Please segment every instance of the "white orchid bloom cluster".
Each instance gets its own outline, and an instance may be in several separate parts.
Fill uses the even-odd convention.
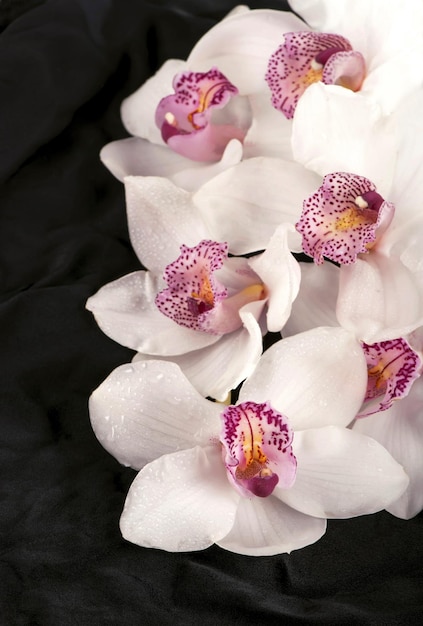
[[[173,551],[201,550],[215,543],[229,551],[256,556],[289,552],[316,542],[325,532],[327,519],[364,515],[385,509],[402,518],[411,518],[423,508],[423,211],[423,161],[419,140],[423,135],[423,3],[418,0],[387,6],[384,1],[290,0],[294,13],[238,7],[200,39],[186,61],[172,59],[122,104],[122,120],[132,137],[106,145],[100,155],[105,164],[125,185],[129,233],[141,269],[102,287],[87,303],[104,333],[136,352],[132,363],[119,366],[93,393],[89,402],[93,429],[101,444],[121,462],[139,471],[129,491],[121,520],[122,536],[139,545]]]

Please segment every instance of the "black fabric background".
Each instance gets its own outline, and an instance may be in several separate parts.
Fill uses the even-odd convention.
[[[423,614],[423,515],[406,522],[384,513],[347,521],[332,521],[324,538],[314,545],[288,555],[258,558],[238,556],[215,547],[199,553],[173,554],[138,547],[121,540],[118,523],[126,493],[135,473],[122,467],[102,449],[91,431],[87,409],[88,396],[116,365],[129,361],[133,353],[105,337],[84,307],[86,299],[103,284],[139,267],[128,240],[122,185],[99,163],[98,152],[106,142],[126,136],[119,117],[120,101],[139,86],[168,57],[185,58],[196,40],[237,3],[233,0],[177,0],[171,3],[135,0],[1,0],[0,5],[0,283],[1,384],[0,399],[1,482],[0,529],[0,625],[82,626],[89,625],[194,625],[353,624],[396,625],[415,624]],[[287,8],[285,2],[256,0],[251,7]]]

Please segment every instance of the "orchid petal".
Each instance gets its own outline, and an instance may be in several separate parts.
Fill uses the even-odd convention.
[[[158,309],[155,303],[155,298],[160,289],[165,286],[163,280],[150,272],[139,271],[130,274],[105,285],[95,294],[88,299],[86,306],[94,315],[98,324],[105,334],[121,344],[138,351],[161,356],[184,353],[188,350],[195,350],[211,344],[218,341],[219,337],[180,326],[162,314]]]
[[[381,411],[385,411],[391,407],[393,403],[406,397],[414,383],[421,375],[423,363],[420,354],[413,349],[408,341],[402,338],[379,342],[370,345],[362,342],[362,347],[366,358],[368,370],[368,382],[366,395],[358,417],[362,418]]]
[[[283,336],[285,337],[320,326],[338,326],[335,311],[338,292],[339,268],[330,262],[318,267],[315,263],[301,262],[301,283],[299,293],[292,305],[291,315],[283,328]]]
[[[416,201],[423,196],[423,161],[421,157],[421,143],[416,141],[416,137],[423,135],[423,119],[419,112],[423,109],[423,90],[420,89],[404,101],[394,114],[398,129],[398,151],[399,157],[397,161],[391,193],[389,199],[397,206],[397,217],[407,221],[416,215]],[[394,220],[391,230],[397,220]]]
[[[311,84],[322,81],[326,84],[338,84],[356,91],[360,88],[365,73],[364,60],[361,54],[352,50],[351,43],[345,38],[335,33],[322,33],[310,31],[286,32],[284,36],[284,43],[278,47],[270,57],[265,78],[272,94],[272,105],[283,113],[286,118],[292,119],[299,100],[303,94]]]
[[[234,15],[218,24],[205,34],[194,47],[189,56],[187,62],[188,66],[199,71],[208,69],[211,62],[219,68],[237,87],[241,95],[259,92],[266,88],[264,78],[268,60],[274,50],[283,39],[283,33],[289,31],[297,31],[307,29],[303,22],[292,13],[272,10],[255,10]]]
[[[116,141],[107,144],[102,150],[99,156],[104,164],[118,180],[123,181],[126,176],[160,176],[168,178],[178,186],[188,191],[195,190],[211,178],[227,168],[236,164],[242,159],[242,144],[236,140],[229,141],[221,160],[214,164],[196,163],[177,154],[165,146],[156,145],[137,137],[133,137]]]
[[[216,271],[215,276],[227,288],[229,297],[247,288],[260,282],[260,277],[251,269],[248,258],[240,257],[230,257],[225,260],[222,268]]]
[[[215,271],[221,268],[224,260],[227,256],[227,244],[208,240],[203,240],[195,246],[189,247],[182,244],[180,248],[180,255],[165,268],[163,277],[167,285],[156,297],[156,305],[162,313],[182,326],[197,330],[209,332],[213,334],[222,334],[214,322],[214,313],[221,305],[227,294],[227,289],[214,275]],[[240,320],[236,310],[228,323],[235,324],[237,329],[240,325]]]
[[[374,0],[370,3],[365,0],[355,0],[353,12],[349,0],[338,0],[334,2],[330,0],[289,0],[290,6],[314,29],[326,32],[335,32],[349,38],[354,48],[367,57],[372,57],[381,54],[390,57],[400,52],[403,48],[404,41],[413,45],[418,42],[421,31],[422,17],[422,9],[419,2],[412,0],[407,0],[400,6],[393,4],[387,6],[385,0]],[[363,30],[363,20],[367,27]],[[367,36],[370,31],[373,37]]]
[[[408,484],[408,478],[403,469],[380,444],[371,438],[343,428],[330,426],[295,433],[293,448],[298,461],[296,481],[290,489],[284,491],[276,488],[273,494],[289,505],[304,513],[318,517],[337,518],[345,518],[372,513],[383,509],[397,499],[404,491]]]
[[[253,116],[252,123],[243,141],[244,149],[244,158],[250,158],[260,156],[281,158],[288,161],[293,160],[291,144],[292,125],[292,121],[287,119],[271,105],[270,97],[268,93],[256,94],[250,97],[250,102]]]
[[[234,138],[242,141],[251,122],[250,108],[247,98],[237,97],[238,90],[215,66],[206,72],[186,71],[175,76],[173,83],[174,92],[161,99],[157,106],[155,118],[156,124],[161,130],[162,138],[172,150],[195,161],[208,162],[216,162],[221,158],[228,142]]]
[[[153,143],[164,145],[159,128],[155,125],[155,111],[160,100],[165,96],[173,91],[172,84],[175,74],[182,72],[186,69],[186,62],[181,60],[171,59],[164,63],[154,76],[150,78],[136,91],[123,101],[121,108],[121,115],[124,126],[131,135],[147,139]]]
[[[266,287],[268,294],[267,327],[270,332],[277,332],[281,330],[290,315],[292,303],[297,296],[299,290],[301,275],[300,266],[290,252],[287,244],[288,231],[294,228],[290,225],[283,225],[278,227],[270,240],[269,244],[263,254],[250,260],[250,265],[262,280]]]
[[[302,235],[302,244],[304,252],[311,257],[319,265],[323,263],[324,257],[345,266],[355,262],[359,253],[366,253],[391,223],[395,210],[393,204],[385,201],[377,191],[373,183],[366,178],[347,172],[335,172],[326,175],[320,187],[309,197],[304,200],[301,217],[295,226]]]
[[[245,326],[232,333],[222,336],[219,341],[207,347],[182,354],[164,358],[178,364],[184,374],[201,395],[212,397],[219,401],[224,401],[231,390],[235,388],[252,372],[258,361],[262,351],[262,338],[260,329],[253,315],[240,312]],[[155,358],[148,355],[138,353],[133,360],[142,360]]]
[[[182,244],[194,246],[203,239],[211,238],[196,208],[191,201],[191,194],[184,190],[177,187],[167,179],[155,177],[126,177],[125,183],[128,223],[131,242],[138,257],[145,267],[153,271],[160,272],[180,254],[180,248]]]
[[[216,543],[221,547],[235,553],[253,556],[261,556],[288,553],[313,543],[322,537],[326,530],[326,520],[310,517],[292,509],[274,497],[260,499],[256,498],[248,499],[242,497],[239,503],[234,524],[230,532],[224,538]]]
[[[362,53],[366,60],[367,76],[363,83],[362,92],[375,98],[383,105],[384,114],[390,114],[400,101],[421,85],[422,75],[421,59],[423,52],[422,28],[423,18],[423,8],[419,2],[409,0],[398,6],[394,4],[387,6],[385,0],[374,0],[370,3],[363,0],[356,1],[352,12],[349,0],[339,0],[335,3],[325,0],[292,0],[290,3],[294,10],[314,28],[326,32],[334,32],[348,37],[354,48]],[[392,89],[392,79],[395,75],[395,89]],[[363,30],[363,22],[367,26]]]
[[[221,458],[219,446],[204,448],[198,447],[164,456],[149,464],[139,473],[130,488],[120,522],[120,527],[124,538],[139,545],[177,552],[205,549],[228,534],[234,522],[239,497],[229,485]]]
[[[417,276],[397,258],[391,258],[374,251],[357,260],[354,265],[341,267],[337,313],[338,320],[344,328],[356,333],[357,337],[368,343],[372,343],[404,336],[423,324],[423,294]]]
[[[294,430],[331,424],[345,426],[351,422],[360,408],[367,387],[367,367],[361,347],[350,333],[341,328],[318,328],[282,340],[272,345],[262,356],[258,365],[241,389],[239,401],[252,400],[260,403],[268,401],[277,410],[287,416]]]
[[[394,120],[383,116],[380,106],[372,99],[339,86],[316,83],[309,87],[299,101],[295,114],[292,133],[292,146],[295,160],[323,176],[331,172],[338,171],[349,172],[369,178],[375,185],[380,194],[387,197],[391,187],[397,152],[396,136]],[[340,137],[342,146],[340,151]]]
[[[413,385],[407,397],[397,402],[388,410],[356,421],[353,430],[372,437],[384,446],[390,453],[404,468],[410,479],[410,484],[405,492],[398,500],[386,507],[389,512],[398,517],[408,519],[414,516],[423,509],[423,457],[422,453],[423,443],[423,379],[419,379]]]
[[[393,258],[397,258],[398,262],[402,262],[414,275],[415,279],[420,286],[420,290],[423,286],[423,258],[421,252],[423,244],[423,215],[420,211],[416,210],[416,201],[414,200],[408,211],[408,215],[400,209],[397,214],[391,225],[377,245],[377,251]]]
[[[103,163],[112,173],[116,178],[122,182],[126,176],[150,176],[152,175],[171,176],[175,170],[177,171],[187,165],[190,161],[179,156],[169,150],[166,146],[153,144],[146,140],[136,137],[132,137],[121,140],[117,140],[107,144],[102,149],[100,153],[100,157]]]
[[[259,497],[265,498],[271,495],[276,485],[288,488],[295,482],[296,460],[291,447],[293,435],[288,419],[267,403],[260,404],[249,401],[235,405],[228,405],[221,414],[222,428],[220,438],[222,445],[222,454],[230,482],[241,495],[249,497],[253,494]]]
[[[326,0],[289,0],[289,4],[292,9],[305,20],[310,27],[316,30],[324,32],[338,32],[345,36],[345,32],[340,29],[346,8],[343,0],[331,3]],[[351,19],[350,13],[347,18]]]
[[[227,170],[208,182],[194,194],[193,199],[214,237],[217,241],[228,241],[229,251],[234,254],[242,254],[265,249],[276,227],[285,222],[294,224],[300,216],[304,197],[313,192],[320,183],[320,178],[293,162],[263,157],[256,157],[242,162],[234,167]],[[289,236],[289,248],[301,251],[300,237],[296,232]]]
[[[93,429],[101,444],[121,463],[138,469],[159,456],[198,445],[207,445],[220,430],[220,406],[201,397],[174,363],[163,361],[140,361],[132,364],[125,364],[115,369],[93,393],[90,398],[90,417]]]
[[[383,63],[381,58],[378,64],[368,75],[363,83],[362,92],[364,96],[370,95],[381,104],[384,115],[392,114],[399,105],[412,91],[421,87],[423,76],[421,65],[421,60],[423,53],[423,48],[421,42],[416,46],[409,45],[407,33],[407,46],[402,45],[402,49],[391,54],[389,59],[387,57]],[[395,76],[395,89],[392,89],[392,77]],[[399,40],[400,35],[396,34],[395,37]],[[419,36],[423,37],[423,29]]]
[[[231,139],[227,144],[222,156],[221,160],[215,163],[209,164],[190,162],[190,168],[181,169],[172,176],[169,177],[171,181],[175,183],[175,185],[180,187],[189,191],[196,191],[204,184],[228,168],[237,165],[241,160],[243,156],[243,146],[241,142],[235,139]]]
[[[248,6],[244,5],[237,5],[227,13],[224,17],[222,21],[240,14],[247,13],[251,10]]]

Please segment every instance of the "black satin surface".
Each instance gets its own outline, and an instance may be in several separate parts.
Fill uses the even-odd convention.
[[[217,626],[293,624],[378,625],[414,625],[423,614],[423,515],[406,522],[383,513],[350,520],[329,522],[327,533],[318,543],[288,555],[257,558],[236,555],[215,547],[198,553],[174,554],[135,546],[121,539],[118,524],[126,493],[136,472],[120,466],[98,443],[91,429],[87,409],[87,398],[114,367],[131,359],[133,353],[107,338],[84,307],[86,299],[105,283],[140,267],[128,239],[123,188],[99,161],[98,153],[106,142],[127,136],[119,117],[119,104],[169,57],[185,58],[198,38],[237,3],[231,0],[177,0],[172,3],[135,0],[3,0],[0,4],[0,328],[1,389],[0,394],[1,489],[0,512],[0,625],[84,626],[87,625]],[[286,2],[256,0],[251,7],[286,9]]]

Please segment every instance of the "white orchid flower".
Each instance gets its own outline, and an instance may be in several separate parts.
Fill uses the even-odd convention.
[[[387,511],[399,518],[410,519],[419,513],[423,508],[423,457],[422,453],[423,443],[423,379],[421,375],[414,383],[407,396],[393,403],[389,409],[355,420],[353,430],[371,437],[385,447],[389,452],[404,468],[410,480],[409,486],[400,498],[386,507]]]
[[[398,518],[409,519],[421,511],[423,507],[423,463],[421,451],[423,444],[423,424],[422,329],[418,330],[408,336],[369,345],[357,340],[357,344],[361,344],[367,362],[368,380],[364,401],[353,424],[353,429],[373,438],[386,448],[390,453],[404,468],[410,479],[409,486],[401,497],[386,509]],[[338,294],[338,275],[341,269],[329,263],[323,268],[306,262],[302,266],[302,276],[300,293],[293,304],[292,313],[283,330],[283,335],[288,337],[322,325],[337,327],[339,323],[334,312]]]
[[[414,176],[422,165],[417,163],[406,177],[399,171],[393,184],[389,202],[382,197],[372,182],[364,177],[346,172],[336,172],[326,175],[321,186],[311,196],[304,200],[302,217],[297,224],[297,230],[302,234],[304,251],[320,266],[324,257],[341,265],[338,272],[324,263],[322,270],[339,279],[339,291],[336,304],[336,314],[340,324],[365,342],[372,343],[407,335],[423,324],[423,277],[422,272],[423,216],[416,205],[417,194],[421,186],[422,176]]]
[[[265,77],[268,60],[284,31],[304,29],[304,23],[292,13],[268,10],[251,11],[246,7],[240,6],[204,35],[196,44],[187,60],[170,59],[134,93],[123,101],[121,111],[123,124],[133,137],[108,143],[102,150],[101,157],[104,163],[119,180],[129,175],[165,176],[188,190],[195,190],[204,182],[242,159],[259,155],[292,158],[290,142],[291,126],[271,105]]]
[[[339,75],[327,83],[338,85],[337,90],[339,94],[348,92],[342,86],[346,81],[348,89],[357,91],[360,96],[367,97],[377,103],[385,114],[392,114],[401,101],[422,85],[423,77],[421,62],[423,51],[423,6],[420,0],[407,0],[399,6],[392,3],[388,5],[382,0],[357,0],[353,5],[347,0],[290,0],[290,4],[294,11],[303,18],[310,28],[316,33],[330,33],[347,39],[355,54],[351,57],[351,53],[336,60],[337,51],[335,46],[323,64],[323,73],[327,62],[338,66]],[[349,84],[353,80],[357,63],[357,52],[365,63],[361,82],[358,86]],[[311,93],[307,89],[304,95]]]
[[[108,336],[138,352],[137,358],[168,358],[178,363],[189,378],[201,393],[221,400],[252,371],[262,351],[262,332],[279,332],[289,316],[292,302],[298,293],[300,277],[299,265],[288,248],[288,236],[293,228],[288,224],[281,224],[272,235],[264,252],[250,259],[235,257],[228,258],[228,251],[232,252],[232,237],[227,241],[215,238],[191,200],[191,194],[177,188],[164,178],[133,177],[126,180],[129,231],[134,248],[142,263],[149,271],[140,270],[106,285],[87,301],[87,308],[93,312],[99,325]]]
[[[384,508],[399,497],[408,484],[408,478],[399,464],[375,440],[345,428],[359,408],[366,385],[366,369],[363,354],[349,333],[341,329],[320,328],[276,343],[263,355],[254,373],[243,386],[237,405],[225,407],[202,398],[173,363],[158,361],[143,361],[118,367],[90,397],[90,412],[93,428],[102,445],[122,463],[140,470],[129,491],[120,524],[124,538],[140,545],[172,551],[201,550],[215,543],[230,551],[251,555],[266,555],[292,551],[317,541],[325,532],[327,518],[342,518],[371,513]]]

